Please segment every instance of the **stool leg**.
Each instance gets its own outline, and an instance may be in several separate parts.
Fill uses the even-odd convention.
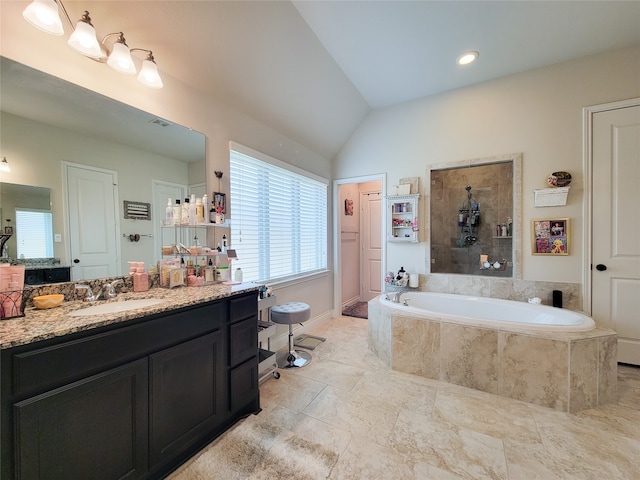
[[[293,329],[292,324],[289,324],[289,353],[287,358],[288,364],[285,368],[289,368],[302,367],[306,365],[311,362],[312,358],[309,352],[298,350],[294,350],[293,339]]]

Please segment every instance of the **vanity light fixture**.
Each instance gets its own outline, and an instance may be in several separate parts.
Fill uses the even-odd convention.
[[[479,57],[479,53],[476,51],[469,51],[462,54],[462,55],[458,57],[457,62],[460,65],[465,65],[469,64],[473,62]]]
[[[138,48],[130,50],[132,51],[137,50],[147,52],[147,56],[143,62],[140,72],[137,77],[138,81],[148,87],[159,89],[163,87],[162,81],[158,73],[157,67],[151,50],[147,50]]]
[[[109,36],[114,35],[119,35],[108,58],[107,65],[114,70],[121,73],[129,75],[133,75],[137,72],[129,49],[126,43],[123,33],[119,31],[119,34],[108,34],[103,41]]]
[[[68,41],[68,45],[79,53],[94,59],[104,59],[106,56],[97,39],[96,32],[91,22],[91,19],[88,11],[84,11],[84,13],[77,23],[74,31],[71,35]]]
[[[163,86],[152,52],[146,49],[136,48],[130,49],[122,32],[110,33],[104,36],[101,42],[97,40],[97,35],[90,18],[88,10],[84,13],[74,28],[73,24],[61,0],[33,0],[23,12],[23,16],[30,24],[47,33],[60,36],[64,33],[59,12],[60,7],[73,30],[67,44],[79,53],[99,62],[106,62],[109,67],[118,72],[129,75],[135,75],[137,70],[130,52],[141,51],[148,53],[142,63],[140,72],[137,78],[139,82],[148,87],[158,89]],[[106,45],[105,40],[114,35],[118,36],[111,50]]]
[[[61,36],[64,32],[58,10],[58,4],[53,0],[34,0],[23,12],[23,17],[33,26],[43,31],[52,35]]]
[[[5,155],[0,163],[0,172],[10,173],[11,169],[10,168],[7,160]]]

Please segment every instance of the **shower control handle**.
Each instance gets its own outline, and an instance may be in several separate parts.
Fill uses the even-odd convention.
[[[598,271],[605,271],[607,270],[607,266],[603,264],[599,264],[595,266]]]

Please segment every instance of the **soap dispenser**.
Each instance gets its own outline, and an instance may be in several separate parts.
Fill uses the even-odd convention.
[[[144,262],[138,262],[136,272],[133,276],[134,292],[143,292],[148,290],[149,286],[148,275],[144,268]]]

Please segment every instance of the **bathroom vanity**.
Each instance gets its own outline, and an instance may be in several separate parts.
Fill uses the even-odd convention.
[[[165,299],[165,303],[144,309],[105,315],[69,317],[70,310],[87,306],[79,302],[70,302],[50,311],[27,311],[25,318],[3,321],[0,325],[1,340],[2,479],[77,479],[161,478],[244,416],[259,411],[257,302],[258,288],[252,283],[232,287],[217,286],[169,290],[157,289],[144,293]]]

